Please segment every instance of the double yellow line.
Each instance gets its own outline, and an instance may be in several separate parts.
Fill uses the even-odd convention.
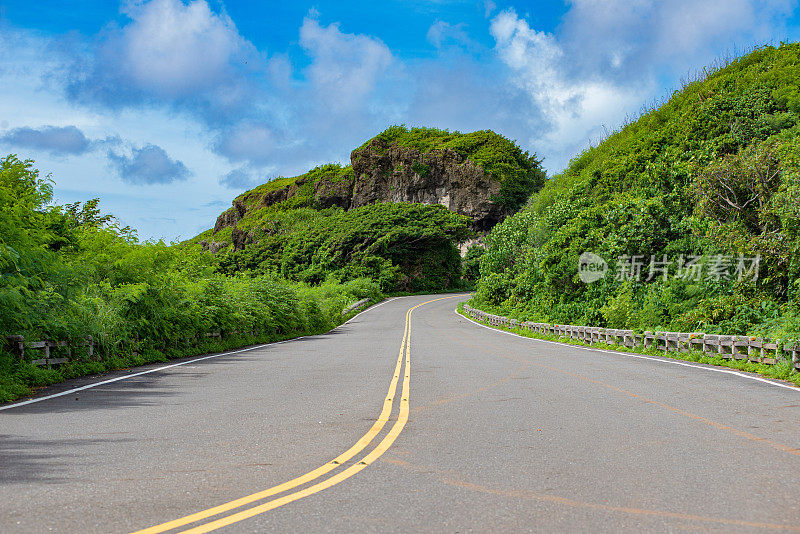
[[[402,372],[403,376],[399,413],[396,421],[389,431],[373,450],[356,463],[320,482],[305,488],[181,532],[196,534],[210,532],[276,508],[321,491],[337,484],[361,471],[380,457],[395,441],[408,421],[410,390],[410,318],[413,311],[424,304],[453,297],[443,297],[424,302],[411,308],[406,312],[403,338],[394,373],[380,415],[372,426],[352,447],[329,462],[301,476],[262,491],[198,512],[135,532],[134,534],[156,534],[179,528],[241,507],[287,491],[312,481],[336,469],[350,460],[367,447],[381,431],[390,418],[396,394],[397,385]]]

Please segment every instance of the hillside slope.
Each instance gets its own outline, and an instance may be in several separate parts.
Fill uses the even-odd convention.
[[[235,198],[232,207],[219,216],[214,227],[190,241],[219,255],[225,271],[275,272],[292,279],[316,283],[331,275],[344,280],[365,276],[381,281],[384,290],[431,290],[459,287],[462,264],[456,246],[475,234],[485,232],[522,206],[532,192],[542,187],[546,178],[539,161],[509,140],[488,130],[466,134],[434,129],[394,126],[352,151],[350,165],[326,164],[297,177],[274,179]]]
[[[541,191],[532,197],[524,210],[495,227],[487,241],[475,303],[481,307],[532,320],[641,329],[701,330],[745,334],[764,333],[779,337],[799,337],[798,303],[800,252],[800,44],[758,49],[676,92],[669,101],[575,158],[563,173],[551,179]],[[583,282],[578,269],[581,254],[589,251],[607,262],[605,276],[591,283]]]

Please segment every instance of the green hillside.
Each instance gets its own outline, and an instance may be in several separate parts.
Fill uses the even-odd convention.
[[[488,238],[475,303],[479,306],[529,320],[638,329],[661,329],[770,335],[781,338],[800,338],[800,314],[798,310],[800,255],[800,44],[758,49],[674,93],[669,100],[574,159],[564,172],[552,178],[521,212],[497,225]],[[578,275],[579,256],[587,250],[607,260],[610,269],[604,278],[585,284]],[[636,281],[636,263],[642,263],[642,276]],[[758,274],[748,271],[758,256]]]
[[[219,255],[220,271],[229,274],[244,272],[255,274],[275,273],[290,279],[316,285],[331,276],[338,280],[350,280],[365,277],[378,281],[383,291],[433,291],[461,287],[461,260],[456,244],[470,236],[469,220],[438,205],[425,205],[405,203],[380,203],[347,211],[337,208],[318,210],[311,208],[289,209],[272,213],[258,222],[259,238],[237,250],[229,249]],[[251,228],[252,221],[245,217],[240,224],[244,229]]]
[[[347,208],[336,204],[342,198],[351,199],[358,187],[372,179],[365,174],[356,177],[351,165],[327,164],[292,178],[277,178],[242,194],[233,201],[234,206],[222,214],[214,227],[186,243],[213,248],[219,258],[221,271],[228,273],[278,274],[289,279],[315,284],[331,276],[344,281],[366,276],[379,281],[383,291],[427,291],[462,287],[462,267],[457,245],[473,235],[472,220],[440,205],[381,201]],[[413,171],[427,179],[430,171],[423,162],[423,155],[450,150],[481,167],[490,180],[499,184],[491,201],[507,213],[514,213],[545,180],[539,161],[502,136],[488,130],[465,134],[430,128],[410,128],[394,125],[352,152],[353,165],[365,167],[360,159],[382,154],[392,146],[414,150],[419,159],[412,164]]]

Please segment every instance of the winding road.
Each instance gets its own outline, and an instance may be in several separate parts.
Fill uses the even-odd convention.
[[[328,334],[78,380],[44,391],[30,402],[0,407],[0,532],[508,532],[621,531],[800,532],[800,390],[781,383],[728,373],[705,366],[532,340],[485,328],[453,312],[463,295],[398,297],[373,307]]]

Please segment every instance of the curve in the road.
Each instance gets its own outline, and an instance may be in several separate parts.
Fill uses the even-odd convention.
[[[426,304],[454,297],[450,296],[430,300],[409,308],[405,316],[404,333],[394,373],[380,414],[371,428],[352,447],[329,462],[307,473],[286,482],[241,498],[167,522],[137,531],[133,534],[158,534],[194,523],[241,507],[298,487],[317,479],[345,464],[366,448],[381,431],[389,420],[391,415],[400,375],[403,374],[403,378],[399,411],[396,421],[389,431],[373,450],[356,463],[324,480],[314,485],[201,525],[182,531],[188,534],[199,534],[209,532],[255,516],[316,493],[333,486],[353,476],[371,464],[384,454],[399,436],[408,421],[410,402],[410,370],[411,316],[414,310]]]
[[[146,370],[92,383],[52,394],[14,402],[0,406],[0,411],[15,409],[24,406],[74,394],[75,393],[134,378],[200,362],[257,350],[272,345],[278,345],[297,340],[304,339],[309,336],[301,336],[285,340],[257,345],[241,349],[212,354]],[[364,312],[374,309],[395,299],[391,298],[360,312],[344,323],[344,325],[355,319]]]
[[[630,391],[607,383],[549,365],[537,362],[528,362],[528,364],[542,368],[600,386],[618,393],[658,407],[717,429],[728,432],[748,440],[768,446],[779,451],[800,457],[800,449],[766,438],[754,435],[743,430],[727,425],[718,422],[696,414]],[[475,321],[468,317],[463,317],[475,324],[499,332],[515,336],[523,337],[513,333],[492,328]],[[594,350],[598,352],[606,352],[635,357],[639,356],[626,353],[581,347],[587,350]],[[762,379],[760,381],[773,385],[785,387],[785,385]],[[674,363],[656,358],[646,358],[650,360],[666,363]],[[708,369],[707,367],[687,365],[699,369]],[[741,373],[731,373],[748,378],[752,378]],[[536,340],[551,343],[559,343],[546,340]]]
[[[579,345],[574,345],[583,349],[597,352],[628,356],[628,357],[687,367],[737,376],[743,378],[760,382],[770,385],[800,392],[800,388],[788,383],[783,383],[767,379],[751,373],[750,374],[729,369],[715,366],[698,365],[668,358],[659,358],[626,352],[611,350],[601,349]],[[517,337],[525,337],[509,331],[478,322],[465,314],[460,313],[458,310],[453,310],[455,314],[460,316],[478,326],[497,332]],[[564,345],[565,342],[554,341],[543,339],[533,338],[540,342],[545,343],[559,345]]]

